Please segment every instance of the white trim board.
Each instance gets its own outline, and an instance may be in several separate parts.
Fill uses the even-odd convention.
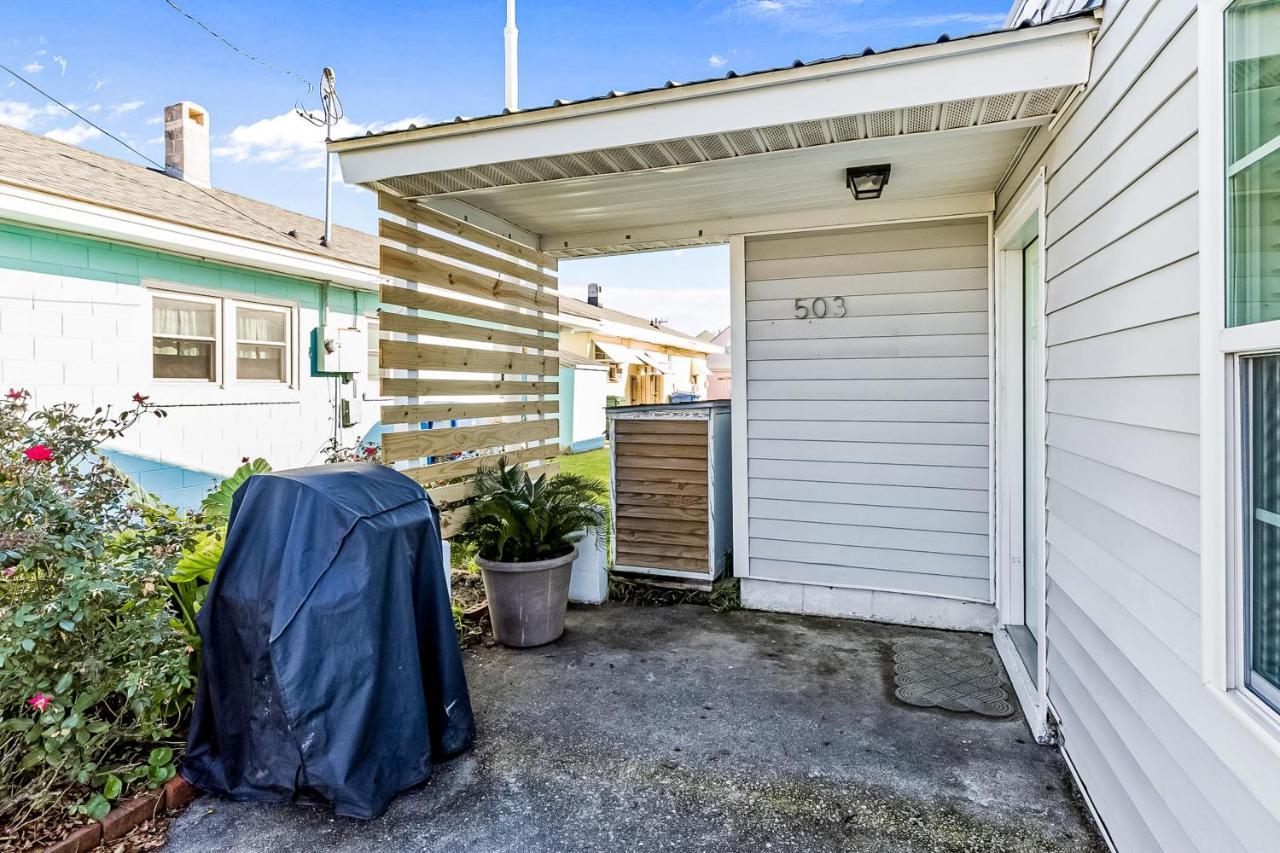
[[[957,599],[890,591],[839,587],[758,579],[746,577],[741,579],[741,599],[743,607],[757,610],[854,619],[931,628],[992,633],[995,623],[995,608],[991,604]]]

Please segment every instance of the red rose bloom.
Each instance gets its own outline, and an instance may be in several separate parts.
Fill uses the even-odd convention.
[[[5,397],[11,400],[18,400],[22,399],[24,395],[23,391],[10,388]]]
[[[133,395],[132,400],[138,404],[142,404],[146,402],[149,398],[143,395],[139,391]]]
[[[24,451],[24,456],[28,461],[37,462],[47,462],[53,460],[53,453],[46,445],[38,444],[29,448]]]

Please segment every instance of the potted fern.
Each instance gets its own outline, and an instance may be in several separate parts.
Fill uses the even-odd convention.
[[[495,466],[482,468],[475,478],[476,496],[459,537],[475,547],[484,582],[494,634],[499,642],[512,647],[531,647],[557,640],[563,632],[572,564],[584,533],[603,543],[608,529],[608,511],[601,501],[608,489],[602,482],[575,475],[539,476],[535,479],[519,465],[508,465],[504,456]]]

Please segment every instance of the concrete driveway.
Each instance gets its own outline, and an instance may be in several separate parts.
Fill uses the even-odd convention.
[[[394,851],[865,851],[903,853],[922,851],[1105,851],[1081,806],[1059,752],[1035,744],[1020,715],[998,718],[909,706],[893,697],[892,641],[904,638],[957,650],[990,650],[989,637],[745,611],[722,614],[698,607],[647,608],[611,605],[571,610],[565,638],[551,646],[523,651],[479,647],[465,654],[479,732],[475,752],[438,768],[429,785],[402,795],[382,818],[365,823],[336,818],[317,807],[251,805],[201,798],[173,824],[167,848],[172,853],[281,850]]]

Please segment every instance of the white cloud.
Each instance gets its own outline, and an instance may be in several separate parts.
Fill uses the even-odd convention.
[[[90,88],[90,92],[98,92],[108,84],[106,80],[99,79],[94,81]]]
[[[74,145],[78,145],[88,140],[102,136],[102,132],[98,129],[82,123],[78,123],[70,127],[54,129],[46,132],[44,136],[57,141]]]
[[[133,100],[119,103],[112,105],[110,112],[110,116],[114,118],[136,110],[144,105],[146,101],[140,100]]]
[[[147,118],[144,123],[149,126],[156,126],[163,123],[163,116],[159,115],[154,115]]]
[[[0,123],[23,130],[31,129],[46,119],[61,113],[61,109],[55,105],[50,104],[38,107],[20,101],[8,99],[0,99]]]
[[[54,55],[51,60],[59,67],[61,76],[65,76],[68,64],[67,60],[62,55]]]
[[[237,162],[252,162],[274,164],[293,169],[323,168],[325,150],[323,126],[316,127],[292,111],[233,128],[212,151],[213,156]],[[373,122],[361,125],[343,118],[333,129],[333,138],[342,138],[404,127],[410,124],[423,125],[430,120],[420,115],[389,122]]]
[[[45,66],[35,60],[23,66],[24,71],[31,74],[35,74],[44,70]]]
[[[708,64],[714,68],[719,68],[724,66],[727,62],[726,58],[717,54],[713,54],[708,59]]]

